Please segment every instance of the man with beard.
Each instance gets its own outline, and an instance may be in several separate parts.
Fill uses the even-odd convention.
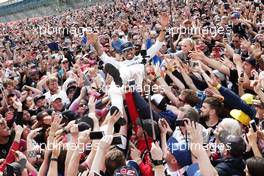
[[[211,131],[209,134],[209,141],[214,142],[213,140],[215,139],[214,136],[213,132],[216,128],[217,126],[220,122],[222,118],[222,116],[221,118],[224,109],[224,105],[222,101],[217,98],[213,97],[209,97],[205,99],[202,105],[201,111],[200,114],[200,122],[204,127],[210,131]]]

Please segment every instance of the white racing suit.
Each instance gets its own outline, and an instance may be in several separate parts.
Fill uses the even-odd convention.
[[[145,73],[145,69],[143,64],[142,63],[143,58],[141,55],[137,56],[130,60],[121,61],[117,61],[114,57],[110,57],[105,53],[103,53],[100,57],[100,59],[105,63],[103,64],[109,63],[116,67],[118,69],[120,73],[120,77],[122,78],[123,84],[128,82],[129,80],[134,79],[137,87],[140,87],[142,90],[142,84],[144,77]],[[118,88],[113,81],[112,82],[108,91],[112,104],[113,105],[119,108],[119,109],[123,114],[123,98],[122,94],[123,94],[122,88]],[[161,48],[164,42],[160,42],[157,40],[154,45],[150,46],[152,47],[147,50],[147,62],[155,56]]]

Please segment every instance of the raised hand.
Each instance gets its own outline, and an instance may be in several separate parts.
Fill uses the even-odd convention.
[[[65,129],[67,131],[68,130],[69,131],[71,127],[75,124],[75,120],[70,121],[66,126]]]
[[[61,120],[62,122],[62,118],[60,114],[55,113],[53,116],[53,118],[50,129],[49,133],[50,135],[54,135],[57,131],[58,129],[59,131]]]
[[[87,33],[88,43],[92,45],[94,45],[97,41],[98,43],[98,34],[96,33]]]
[[[167,134],[169,130],[170,131],[171,131],[170,127],[166,120],[164,119],[159,119],[158,123],[160,130],[162,134]]]
[[[36,137],[39,133],[40,130],[42,130],[42,128],[37,128],[35,129],[30,131],[27,137],[28,139],[32,139]]]
[[[196,60],[203,60],[203,59],[205,56],[205,54],[201,51],[193,51],[188,55],[191,59]]]
[[[169,58],[167,57],[169,56],[165,56],[164,58],[166,63],[166,66],[167,70],[171,72],[175,70],[176,67],[180,67],[181,65],[179,60],[177,59],[180,59],[176,56],[173,57],[173,59]]]
[[[79,133],[78,124],[73,124],[70,128],[70,133],[73,134],[78,134]]]
[[[202,150],[204,150],[203,146],[203,142],[202,129],[203,128],[200,124],[193,121],[187,120],[189,121],[185,122],[185,126],[187,130],[188,134],[190,137],[191,143],[190,148],[193,155],[198,156]]]
[[[59,136],[55,137],[55,138],[52,143],[52,158],[58,158],[61,150],[63,146],[63,141],[62,143],[63,136]]]
[[[195,61],[197,62],[197,66],[193,67],[192,70],[197,72],[201,74],[202,72],[203,74],[203,70],[204,71],[202,67],[202,63],[199,61]]]
[[[87,87],[82,87],[80,94],[80,97],[83,98],[87,95],[88,89]]]
[[[19,125],[16,125],[15,123],[14,127],[15,133],[16,135],[20,135],[20,137],[23,132],[23,127]]]
[[[261,82],[257,80],[256,80],[251,83],[251,87],[253,87],[255,92],[255,93],[259,93],[261,91],[262,85],[261,87]]]
[[[13,97],[12,99],[14,108],[17,109],[17,110],[22,108],[22,104],[20,100],[18,99],[15,98],[17,97]]]
[[[109,119],[108,123],[112,125],[114,125],[118,120],[121,116],[122,115],[120,111],[116,112],[118,111],[115,111],[114,114],[109,117]]]
[[[131,146],[131,150],[130,155],[131,159],[137,161],[141,159],[140,155],[141,157],[141,154],[140,150],[139,150],[135,147],[132,145]]]
[[[96,100],[94,96],[91,96],[90,95],[88,104],[89,110],[90,113],[94,113],[95,111],[95,100]]]
[[[113,136],[111,135],[107,135],[105,136],[100,140],[99,144],[99,148],[97,149],[101,150],[106,151],[110,146],[112,142],[113,138]]]
[[[223,59],[222,57],[220,61],[222,62],[220,63],[222,63],[227,66],[227,67],[231,69],[234,68],[235,68],[235,66],[233,62],[229,60],[225,55]]]
[[[90,136],[89,138],[91,130],[92,129],[88,129],[88,130],[83,131],[79,133],[78,139],[78,143],[81,144],[85,144],[89,142],[90,140]]]
[[[212,78],[210,82],[210,86],[214,87],[218,87],[216,86],[220,83],[215,79],[217,78],[213,77]]]
[[[192,143],[199,144],[203,144],[202,128],[204,128],[198,123],[193,121],[187,120],[187,122],[185,122],[185,124],[187,131]]]
[[[252,147],[252,145],[253,145],[257,144],[257,132],[254,132],[252,128],[250,126],[249,131],[247,134],[247,137],[249,145]]]
[[[253,51],[252,52],[253,59],[254,58],[258,59],[261,58],[262,52],[261,46],[260,48],[254,47]]]
[[[241,40],[241,44],[242,48],[244,48],[248,50],[250,48],[251,44],[251,43],[244,38],[242,39]]]
[[[162,160],[163,154],[162,150],[157,141],[154,143],[153,141],[152,146],[150,151],[151,155],[151,156],[153,160]]]
[[[254,68],[251,72],[251,76],[255,77],[254,78],[254,80],[258,80],[258,73]]]

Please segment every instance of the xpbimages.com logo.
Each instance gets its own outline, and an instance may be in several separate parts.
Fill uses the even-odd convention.
[[[85,32],[89,33],[98,31],[99,28],[97,27],[93,28],[89,27],[77,27],[73,26],[69,27],[61,27],[48,25],[46,26],[39,26],[34,28],[35,33],[36,33],[41,36],[42,35],[49,36],[54,35],[58,35],[56,34],[62,35],[66,33],[70,34],[74,36],[79,35],[77,36],[82,36]]]
[[[96,143],[95,146],[91,146],[93,145],[90,143],[68,143],[64,145],[59,145],[54,143],[44,144],[46,143],[41,143],[39,147],[35,149],[38,149],[40,146],[40,148],[45,149],[49,151],[52,151],[56,149],[57,150],[61,150],[74,151],[79,150],[81,152],[85,151],[89,151],[92,150],[93,147],[96,148],[97,148],[99,143]]]
[[[201,150],[202,148],[211,153],[221,152],[219,153],[221,153],[226,150],[226,151],[230,151],[231,149],[231,144],[229,143],[225,144],[221,143],[215,144],[217,143],[210,143],[208,144],[206,143],[202,145],[198,143],[193,143],[189,144],[183,143],[182,144],[176,143],[170,143],[172,144],[168,145],[169,148],[172,153],[176,151],[180,151],[193,150],[198,151],[196,150]]]
[[[213,26],[209,27],[186,27],[181,25],[178,27],[173,27],[169,28],[169,33],[174,35],[175,34],[181,34],[196,35],[200,35],[209,34],[214,37],[218,35],[219,34],[221,35],[230,34],[232,29],[231,27],[226,28]]]

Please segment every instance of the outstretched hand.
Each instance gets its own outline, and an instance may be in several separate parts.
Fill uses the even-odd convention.
[[[96,33],[87,33],[88,42],[89,44],[94,45],[98,40],[98,34]]]
[[[150,151],[151,155],[151,156],[153,160],[162,160],[163,154],[162,150],[158,143],[159,142],[155,142],[155,144],[153,141],[152,146]]]
[[[185,122],[185,124],[189,137],[190,135],[191,144],[190,148],[193,155],[198,156],[203,149],[203,143],[202,128],[204,128],[200,124],[193,121],[188,120],[188,122]]]

